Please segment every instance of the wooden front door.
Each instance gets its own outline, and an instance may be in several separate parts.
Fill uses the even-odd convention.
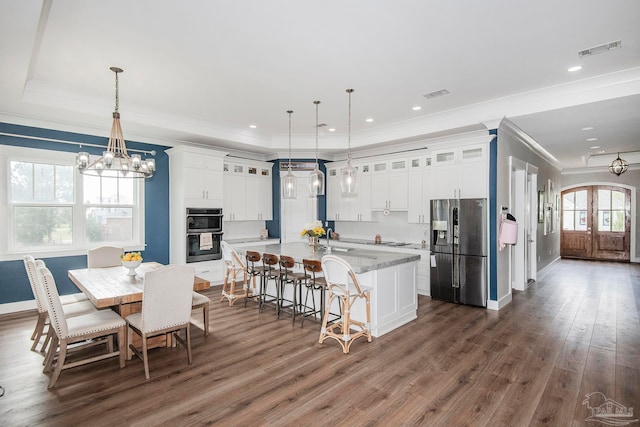
[[[588,259],[630,261],[630,190],[611,186],[584,186],[562,192],[562,210],[561,257],[567,257]]]

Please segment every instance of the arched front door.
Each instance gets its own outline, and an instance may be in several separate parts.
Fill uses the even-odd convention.
[[[605,260],[630,261],[630,230],[631,226],[630,209],[630,190],[623,188],[611,186],[585,186],[571,189],[562,192],[562,211],[561,256],[566,257]]]

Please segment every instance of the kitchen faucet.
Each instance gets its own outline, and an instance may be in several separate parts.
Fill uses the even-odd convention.
[[[330,239],[334,232],[333,231],[331,228],[327,228],[326,233],[326,238],[327,242],[326,249],[326,253],[329,254],[331,253],[330,240]]]

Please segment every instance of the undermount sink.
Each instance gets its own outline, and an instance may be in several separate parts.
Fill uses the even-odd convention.
[[[412,243],[400,242],[384,242],[380,244],[394,247],[406,246],[411,244]]]
[[[331,251],[340,252],[349,252],[353,250],[353,248],[341,247],[331,247]]]

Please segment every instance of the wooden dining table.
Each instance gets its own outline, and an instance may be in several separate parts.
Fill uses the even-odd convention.
[[[132,313],[140,312],[144,285],[144,277],[146,273],[164,267],[158,262],[146,262],[137,267],[135,276],[127,275],[128,270],[122,266],[99,268],[92,268],[69,270],[68,277],[89,299],[98,309],[110,307],[119,313],[123,318]],[[210,288],[210,282],[206,280],[196,276],[194,280],[194,291],[200,291]]]

